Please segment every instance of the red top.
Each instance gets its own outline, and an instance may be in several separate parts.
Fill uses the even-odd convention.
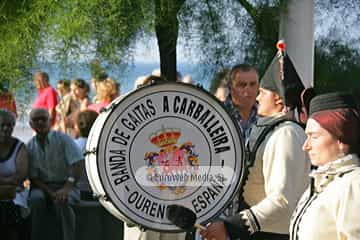
[[[55,122],[56,118],[56,113],[55,108],[58,102],[57,94],[55,89],[54,89],[50,86],[43,88],[38,90],[38,94],[35,99],[34,104],[33,102],[32,108],[43,108],[49,110],[49,109],[53,109],[54,111],[52,121],[52,126]]]
[[[17,112],[15,99],[11,93],[10,93],[5,92],[0,94],[0,108],[2,109],[6,109],[12,112],[17,116]]]

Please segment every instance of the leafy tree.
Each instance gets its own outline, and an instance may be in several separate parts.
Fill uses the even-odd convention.
[[[212,75],[211,68],[216,72],[232,65],[236,62],[243,61],[256,65],[262,73],[274,55],[278,33],[279,15],[286,5],[287,0],[176,0],[69,0],[55,1],[41,0],[3,0],[0,4],[0,81],[10,82],[14,87],[22,85],[25,79],[29,79],[32,69],[39,67],[39,63],[51,60],[59,61],[66,67],[70,67],[75,62],[90,62],[94,59],[98,59],[106,69],[113,69],[121,68],[124,63],[131,63],[135,44],[138,39],[149,37],[151,33],[155,32],[159,47],[161,71],[168,80],[175,80],[176,68],[176,54],[179,35],[185,45],[194,50],[201,63],[211,70],[207,73]],[[331,14],[331,5],[336,6],[338,13],[347,14],[348,6],[358,10],[360,4],[356,1],[351,1],[341,5],[339,1],[318,0],[317,5],[317,15],[322,9]],[[352,38],[352,44],[357,42]]]
[[[276,50],[275,46],[278,40],[279,32],[280,16],[280,12],[285,10],[287,1],[283,0],[273,1],[272,4],[268,1],[262,1],[256,6],[249,3],[251,2],[244,0],[237,0],[246,10],[252,20],[251,30],[255,33],[250,41],[249,48],[251,52],[244,58],[250,63],[259,67],[260,73],[263,73],[275,54]]]
[[[5,1],[0,4],[0,82],[6,85],[10,84],[14,87],[21,86],[23,85],[23,79],[29,75],[29,69],[33,64],[36,55],[39,50],[38,40],[41,36],[39,25],[37,24],[42,18],[41,9],[36,13],[32,14],[28,11],[31,7],[31,3],[28,1],[14,0],[16,1]]]
[[[186,40],[186,47],[196,49],[197,54],[194,54],[207,69],[206,76],[212,76],[218,72],[235,64],[241,62],[246,62],[257,67],[261,75],[264,72],[267,66],[271,61],[276,51],[275,46],[278,39],[279,27],[279,17],[280,13],[286,6],[287,1],[281,0],[260,0],[256,1],[238,0],[214,0],[210,1],[186,1],[179,17],[180,18],[184,36]]]
[[[68,65],[80,59],[90,62],[91,58],[96,58],[107,65],[107,68],[114,68],[125,62],[130,62],[134,45],[137,39],[155,30],[158,42],[163,75],[173,81],[176,73],[176,49],[180,23],[178,19],[196,22],[201,32],[199,34],[204,50],[211,50],[203,54],[210,59],[214,59],[216,66],[224,66],[229,55],[234,55],[224,31],[227,20],[223,10],[230,9],[238,2],[214,0],[189,1],[181,0],[174,1],[166,0],[155,0],[151,1],[139,0],[128,1],[108,0],[69,0],[57,1],[35,0],[18,0],[14,1],[6,0],[1,8],[2,29],[2,36],[12,35],[19,38],[22,42],[13,41],[15,51],[11,55],[13,60],[8,63],[12,66],[5,66],[1,69],[5,75],[9,75],[9,69],[16,69],[19,65],[15,58],[29,60],[23,65],[28,66],[14,78],[28,74],[30,69],[36,67],[36,63],[49,60],[55,60]],[[256,23],[256,28],[262,31],[260,35],[264,39],[268,28],[263,26],[266,21],[262,20],[268,11],[274,16],[278,13],[270,10],[275,7],[266,8],[266,2],[255,8],[245,1],[237,1],[247,9]],[[2,41],[3,45],[2,50],[9,47],[11,43]],[[12,32],[13,26],[17,27],[19,31]],[[25,33],[23,37],[19,37],[21,32]],[[234,10],[233,15],[237,15]],[[275,36],[276,32],[271,33]]]
[[[171,0],[155,0],[155,25],[156,35],[158,43],[160,55],[160,67],[162,75],[167,79],[172,81],[176,81],[176,54],[178,34],[179,24],[178,20],[177,15],[185,1],[186,0],[169,1]]]
[[[316,82],[315,86],[318,92],[341,91],[345,91],[353,93],[360,101],[360,56],[359,52],[337,41],[331,40],[318,41],[315,54],[315,78]]]
[[[155,0],[151,1],[139,0],[69,0],[57,1],[35,0],[30,1],[20,0],[14,1],[6,0],[0,7],[0,18],[2,22],[0,30],[3,37],[0,48],[2,53],[0,70],[5,75],[9,75],[9,69],[18,69],[20,65],[20,60],[25,58],[29,61],[21,63],[27,67],[23,70],[27,71],[36,65],[35,60],[42,61],[55,60],[65,64],[81,61],[89,61],[93,58],[98,59],[108,67],[116,68],[122,63],[130,62],[135,41],[155,28],[161,60],[161,69],[164,76],[170,80],[175,80],[176,68],[176,46],[178,34],[178,25],[177,14],[185,0],[172,1],[168,0]],[[6,65],[7,56],[15,57]],[[25,71],[13,77],[26,76]],[[11,49],[11,53],[5,50]]]

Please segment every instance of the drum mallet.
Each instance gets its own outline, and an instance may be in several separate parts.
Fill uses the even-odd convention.
[[[191,231],[194,227],[200,230],[206,230],[206,227],[203,226],[197,223],[195,223],[196,221],[196,214],[190,209],[186,208],[186,207],[174,204],[175,205],[170,205],[167,207],[167,211],[166,213],[168,220],[176,226],[187,231]]]

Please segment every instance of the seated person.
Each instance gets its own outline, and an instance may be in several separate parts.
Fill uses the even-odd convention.
[[[29,214],[29,211],[27,203],[28,197],[28,190],[23,187],[23,182],[27,174],[28,166],[28,157],[24,143],[16,138],[12,137],[13,130],[15,125],[15,115],[8,110],[0,109],[0,224],[1,238],[9,240],[16,239],[26,239],[26,236],[21,236],[20,233],[27,232],[25,228],[26,218]]]
[[[83,156],[71,137],[61,132],[50,130],[50,115],[46,109],[33,109],[30,113],[30,125],[36,134],[29,142],[27,146],[29,155],[29,173],[32,184],[30,196],[32,229],[32,239],[40,240],[43,239],[52,239],[75,240],[75,214],[70,204],[79,200],[79,190],[76,186],[76,183],[81,174],[82,170]]]
[[[90,110],[84,110],[86,111],[81,111],[77,116],[75,122],[75,130],[77,131],[77,135],[79,136],[75,141],[82,153],[84,154],[86,150],[86,145],[88,137],[89,134],[92,126],[96,119],[98,115],[98,113],[94,111]],[[87,176],[85,171],[84,170],[78,182],[78,184],[80,191],[80,196],[82,200],[92,200],[92,195]]]

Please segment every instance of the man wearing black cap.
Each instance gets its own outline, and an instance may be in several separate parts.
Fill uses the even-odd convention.
[[[242,187],[242,201],[240,202],[239,213],[232,217],[227,218],[209,225],[207,230],[201,232],[204,238],[221,240],[226,238],[246,240],[275,239],[289,239],[288,230],[290,218],[298,200],[308,184],[308,175],[310,168],[310,163],[306,155],[301,149],[306,137],[303,129],[296,123],[290,120],[293,112],[296,108],[301,106],[300,94],[304,87],[301,82],[289,58],[285,56],[280,58],[282,65],[277,64],[279,59],[275,58],[273,62],[261,81],[259,94],[257,98],[259,120],[252,130],[249,138],[247,164],[247,178]]]

